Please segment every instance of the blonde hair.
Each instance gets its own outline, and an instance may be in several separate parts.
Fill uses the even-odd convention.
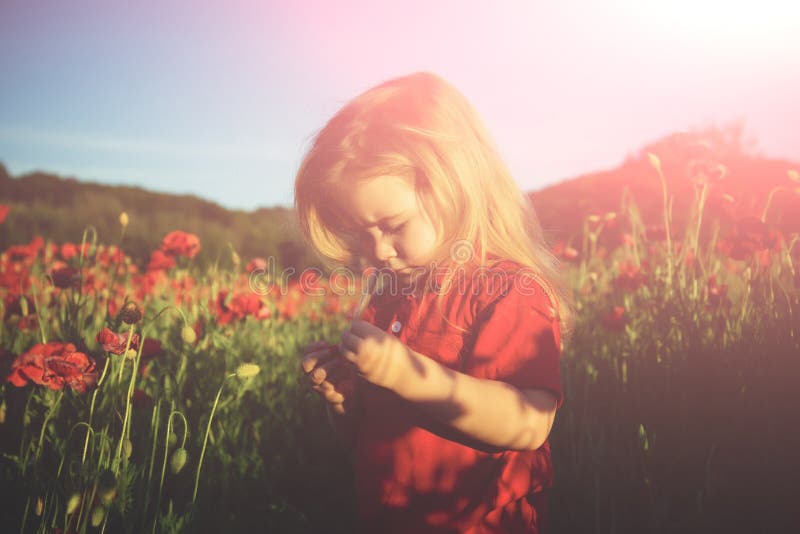
[[[477,113],[464,96],[450,84],[435,74],[421,72],[387,81],[360,94],[341,109],[316,136],[297,173],[295,184],[295,205],[302,234],[327,264],[357,267],[360,259],[355,253],[344,230],[345,225],[331,200],[336,189],[381,176],[403,177],[416,189],[420,202],[433,221],[445,246],[461,241],[473,244],[477,266],[489,267],[505,259],[514,261],[528,268],[542,285],[560,322],[563,340],[571,328],[572,302],[556,258],[549,249],[533,207],[514,181]]]

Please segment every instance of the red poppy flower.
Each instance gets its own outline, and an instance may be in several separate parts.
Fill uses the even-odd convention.
[[[777,250],[782,242],[782,236],[759,219],[754,217],[745,217],[737,222],[735,234],[727,239],[719,240],[716,246],[718,250],[736,260],[747,260],[758,252],[768,249]]]
[[[121,333],[116,333],[108,328],[104,328],[96,337],[96,341],[102,346],[104,350],[113,354],[121,355],[125,350],[130,332]],[[140,337],[139,334],[134,333],[129,348],[136,350],[138,349]]]
[[[51,270],[51,275],[55,286],[62,289],[73,288],[77,289],[80,285],[81,279],[80,271],[72,267],[66,266]]]
[[[563,241],[558,241],[553,247],[553,254],[567,261],[574,261],[578,260],[579,256],[579,252],[574,248],[565,244]]]
[[[36,344],[28,351],[17,358],[13,363],[11,372],[7,378],[8,382],[18,387],[24,386],[31,382],[49,387],[54,390],[59,390],[67,386],[82,395],[97,384],[97,373],[95,369],[95,360],[83,353],[77,351],[74,344],[54,341],[46,344]]]
[[[646,277],[639,266],[635,265],[632,261],[623,261],[618,266],[618,274],[614,281],[614,285],[619,289],[623,291],[627,290],[631,291],[635,291],[644,284]]]
[[[5,205],[0,205],[0,223],[4,222],[9,212],[9,206]]]
[[[257,257],[250,260],[246,267],[246,272],[250,273],[256,270],[263,271],[267,271],[267,260],[261,257]]]
[[[664,241],[666,238],[666,231],[665,227],[661,226],[647,226],[646,229],[646,239],[653,241]]]
[[[176,263],[174,257],[167,254],[161,250],[154,250],[151,254],[149,262],[146,270],[150,272],[162,270],[168,270],[175,267]]]
[[[243,320],[248,314],[258,318],[267,318],[260,312],[264,305],[260,297],[252,293],[238,293],[234,294],[228,299],[228,291],[220,291],[217,296],[216,304],[217,314],[217,323],[221,325],[227,324],[235,320]]]
[[[164,352],[161,341],[157,339],[151,338],[145,338],[142,345],[142,349],[141,356],[142,360],[147,361],[162,356]]]
[[[181,231],[172,231],[166,235],[162,241],[161,250],[165,253],[172,256],[182,256],[191,259],[200,251],[201,247],[199,238],[195,235]]]
[[[706,288],[706,305],[707,309],[725,308],[729,307],[730,303],[729,299],[727,297],[727,286],[718,284],[716,278],[716,274],[709,277]]]
[[[622,331],[627,323],[627,319],[625,315],[625,308],[620,306],[615,306],[603,315],[601,319],[601,324],[607,329],[611,331]]]
[[[132,406],[136,409],[151,409],[154,405],[154,400],[144,391],[138,388],[135,388],[132,394],[131,398],[131,402]]]

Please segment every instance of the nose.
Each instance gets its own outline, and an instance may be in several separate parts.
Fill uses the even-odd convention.
[[[378,261],[384,263],[389,259],[396,256],[396,251],[389,237],[385,236],[382,236],[374,238],[373,251],[374,258]]]

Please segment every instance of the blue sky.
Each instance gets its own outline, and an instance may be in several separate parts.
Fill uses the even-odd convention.
[[[464,1],[328,2],[87,1],[3,1],[0,5],[0,159],[14,175],[38,169],[98,182],[133,184],[155,190],[196,194],[232,208],[292,204],[292,178],[311,137],[341,105],[361,91],[385,79],[417,70],[436,71],[462,90],[482,114],[520,186],[530,191],[583,173],[613,167],[644,144],[676,131],[743,120],[760,153],[800,160],[800,7],[789,1],[748,2],[705,0],[577,2],[501,1],[489,8],[489,3]]]

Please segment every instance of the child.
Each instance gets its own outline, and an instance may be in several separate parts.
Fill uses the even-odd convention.
[[[569,319],[569,302],[531,206],[512,179],[472,107],[456,89],[434,74],[418,73],[389,81],[364,92],[339,111],[316,137],[296,176],[295,202],[304,236],[329,264],[361,269],[371,264],[390,279],[381,292],[375,294],[360,319],[355,319],[337,347],[315,342],[304,350],[303,367],[312,388],[326,400],[330,419],[339,434],[353,446],[359,530],[365,532],[437,533],[442,532],[541,532],[546,510],[543,491],[553,483],[548,436],[557,410],[563,403],[559,366],[562,332]]]

